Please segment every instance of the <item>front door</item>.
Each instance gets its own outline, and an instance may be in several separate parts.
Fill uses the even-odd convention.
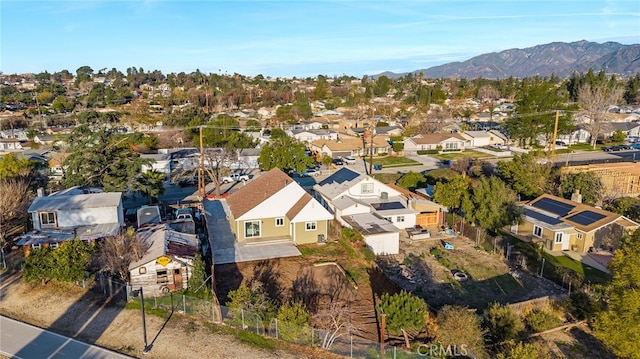
[[[569,250],[569,242],[568,240],[569,236],[564,236],[564,234],[565,233],[559,232],[557,233],[556,234],[555,241],[556,245],[561,244],[561,250]]]
[[[182,278],[181,270],[179,269],[174,269],[173,280],[176,290],[183,289]]]

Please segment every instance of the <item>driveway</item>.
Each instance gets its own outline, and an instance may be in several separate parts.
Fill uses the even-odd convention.
[[[214,264],[224,264],[268,259],[286,257],[297,256],[301,255],[300,251],[289,241],[275,241],[266,243],[242,244],[236,242],[235,237],[231,229],[227,216],[229,210],[225,200],[204,200],[203,203],[207,220],[207,228],[210,246],[212,250]]]

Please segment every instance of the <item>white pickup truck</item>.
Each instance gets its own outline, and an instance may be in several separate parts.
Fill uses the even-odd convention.
[[[243,175],[239,173],[233,173],[228,176],[223,177],[222,176],[221,183],[225,184],[226,183],[237,182],[241,181],[244,182],[249,180],[249,176],[247,175]]]

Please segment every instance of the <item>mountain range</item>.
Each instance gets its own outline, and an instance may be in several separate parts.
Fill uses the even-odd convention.
[[[614,74],[624,77],[633,76],[640,71],[640,44],[625,45],[615,42],[596,43],[584,40],[570,43],[557,42],[520,49],[512,49],[479,55],[463,62],[454,62],[419,70],[411,72],[416,75],[422,73],[425,78],[443,78],[448,77],[471,78],[484,78],[493,79],[511,77],[549,76],[553,74],[562,78],[570,76],[574,72],[587,72],[591,67],[596,73],[603,69],[607,74]],[[391,78],[403,77],[406,73],[397,74],[392,72],[384,72],[374,77],[384,75]]]

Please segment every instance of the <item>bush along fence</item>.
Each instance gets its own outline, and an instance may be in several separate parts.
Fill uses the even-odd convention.
[[[259,335],[303,346],[315,347],[339,355],[352,358],[429,358],[423,353],[410,353],[401,348],[386,344],[382,352],[380,343],[368,340],[361,337],[358,330],[344,323],[326,328],[316,328],[309,326],[300,326],[274,318],[266,320],[256,313],[241,309],[234,309],[216,304],[208,300],[177,294],[172,294],[167,296],[144,298],[144,304],[146,309],[162,310],[188,316],[198,317],[212,323],[226,325],[241,330],[249,331]],[[130,296],[130,300],[140,301],[140,297],[131,296],[132,290],[128,287],[127,292]]]

